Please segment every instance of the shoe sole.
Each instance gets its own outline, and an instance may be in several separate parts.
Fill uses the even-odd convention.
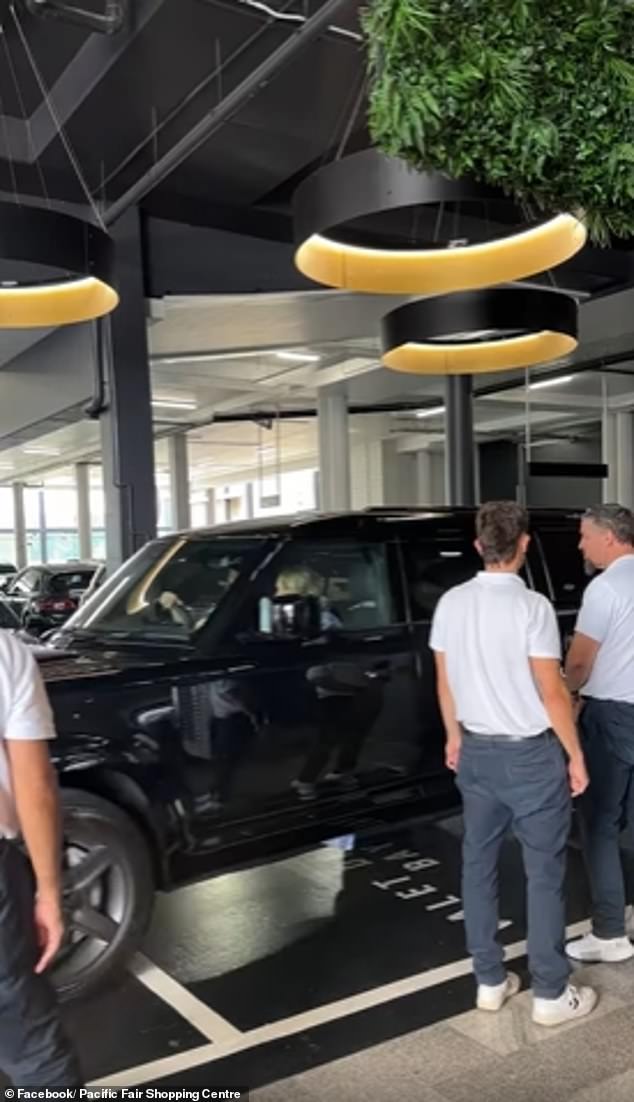
[[[476,1005],[478,1010],[490,1013],[497,1013],[503,1008],[507,1001],[515,996],[520,992],[521,984],[520,978],[513,974],[509,979],[508,989],[500,1003],[490,1004],[482,1003],[478,1000]]]
[[[576,955],[572,952],[566,949],[566,953],[569,958],[579,963],[585,964],[604,963],[620,963],[625,962],[634,958],[634,949],[630,947],[629,951],[625,949],[611,952],[603,952],[597,955],[589,954]]]
[[[562,1018],[558,1020],[553,1018],[541,1018],[533,1012],[532,1019],[533,1023],[545,1028],[554,1028],[583,1019],[591,1014],[598,1004],[599,996],[595,991],[594,997],[588,1006],[581,1010],[579,1010],[572,1015]]]

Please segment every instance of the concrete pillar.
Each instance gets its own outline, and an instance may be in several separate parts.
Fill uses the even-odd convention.
[[[416,495],[417,503],[421,505],[434,505],[433,477],[432,456],[430,450],[422,450],[415,452],[416,462]]]
[[[216,517],[216,493],[215,488],[212,487],[207,489],[206,512],[207,516],[206,521],[208,526],[211,527],[215,526],[217,522]]]
[[[348,511],[351,507],[351,473],[347,399],[344,389],[334,386],[320,388],[318,392],[318,417],[321,509],[327,512],[336,511]]]
[[[608,477],[603,480],[602,486],[603,502],[615,502],[619,499],[617,465],[618,467],[617,448],[617,414],[604,409],[602,420],[602,462],[608,466],[609,470]]]
[[[14,515],[15,555],[16,565],[19,570],[23,568],[27,565],[27,539],[24,494],[25,487],[23,483],[13,483]]]
[[[616,417],[616,443],[617,499],[620,504],[629,508],[634,508],[634,415],[630,412],[617,412]]]
[[[253,482],[247,482],[245,490],[245,504],[246,518],[250,520],[254,518],[255,512],[255,503],[254,486]]]
[[[178,433],[168,437],[168,456],[172,526],[178,531],[191,528],[191,521],[189,473],[187,442],[187,437],[185,433]]]
[[[86,463],[78,463],[75,467],[75,476],[77,500],[78,529],[79,543],[79,555],[82,560],[90,560],[92,556],[92,532],[90,502],[90,466]]]
[[[454,506],[472,506],[475,502],[474,465],[473,394],[473,379],[466,375],[449,375],[446,379],[446,393],[445,436],[446,504]]]
[[[156,534],[157,512],[150,374],[147,340],[142,236],[139,211],[133,208],[118,220],[111,231],[116,245],[117,278],[120,300],[118,308],[98,326],[108,402],[100,415],[103,461],[107,557],[109,574]]]
[[[44,564],[48,562],[47,524],[46,515],[46,503],[45,492],[43,489],[38,492],[38,504],[39,526],[40,538],[41,560]]]

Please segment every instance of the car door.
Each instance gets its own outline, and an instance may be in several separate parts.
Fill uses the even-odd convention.
[[[579,517],[572,516],[534,518],[532,525],[534,551],[539,560],[534,567],[537,588],[553,602],[559,621],[564,653],[568,649],[585,589],[591,579],[592,574],[587,572],[579,548]]]
[[[199,730],[211,730],[212,789],[207,810],[201,803],[197,829],[202,845],[225,823],[267,814],[288,816],[310,807],[321,818],[333,814],[342,803],[349,804],[401,783],[417,763],[416,684],[410,633],[397,591],[399,573],[396,544],[390,540],[321,539],[290,540],[253,580],[221,647],[223,654],[210,678],[197,682]],[[307,583],[320,601],[323,628],[313,637],[280,637],[268,630],[267,607],[285,588],[305,592]],[[190,723],[193,733],[197,720],[190,709]]]

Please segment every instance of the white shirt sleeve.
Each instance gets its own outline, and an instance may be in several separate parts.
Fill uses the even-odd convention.
[[[7,719],[3,737],[8,740],[45,740],[55,738],[55,729],[52,711],[40,671],[32,654],[26,646],[11,638],[6,657],[10,668],[5,675],[6,688],[10,695],[10,703],[6,710]],[[2,641],[8,643],[9,639]]]
[[[528,631],[528,656],[532,658],[551,658],[561,660],[561,638],[555,610],[547,599],[540,595],[538,600],[534,601],[529,620]]]
[[[446,651],[447,640],[446,636],[447,616],[447,604],[444,594],[437,604],[433,617],[429,643],[430,648],[435,651],[442,652]]]
[[[601,578],[596,578],[586,589],[576,624],[576,631],[582,633],[600,644],[605,640],[612,622],[614,611],[614,601],[615,595],[610,585],[602,583]]]

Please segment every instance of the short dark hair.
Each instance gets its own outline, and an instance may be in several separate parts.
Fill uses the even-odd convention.
[[[521,537],[529,532],[529,518],[527,510],[513,501],[491,501],[483,504],[479,509],[476,520],[476,530],[484,564],[507,563],[515,558]]]
[[[634,544],[634,515],[631,510],[616,503],[606,503],[588,508],[584,514],[584,518],[589,520],[598,527],[611,532],[618,542],[625,544]]]

